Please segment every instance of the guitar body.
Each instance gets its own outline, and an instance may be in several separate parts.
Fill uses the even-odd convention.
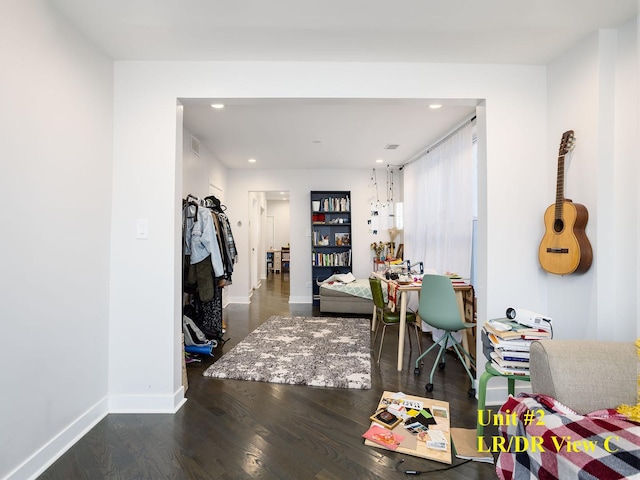
[[[539,247],[539,262],[543,269],[552,274],[564,275],[574,273],[581,273],[586,271],[590,268],[593,258],[592,248],[585,231],[588,220],[588,211],[583,205],[574,203],[565,198],[562,203],[562,219],[556,219],[557,205],[552,203],[545,212],[544,221],[546,230]]]

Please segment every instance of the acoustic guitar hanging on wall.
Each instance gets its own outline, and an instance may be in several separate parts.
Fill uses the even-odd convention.
[[[539,262],[543,269],[550,273],[561,275],[586,272],[590,267],[593,257],[591,245],[584,231],[588,221],[588,211],[584,205],[574,203],[569,199],[564,198],[564,164],[565,156],[575,145],[575,137],[572,129],[563,133],[559,149],[557,175],[556,202],[547,208],[544,216],[545,232],[539,247]]]

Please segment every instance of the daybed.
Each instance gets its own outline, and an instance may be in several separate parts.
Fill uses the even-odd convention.
[[[320,295],[320,311],[324,313],[343,313],[372,315],[373,311],[373,303],[368,279],[357,279],[348,283],[344,283],[337,281],[332,281],[321,284],[319,289]]]
[[[636,405],[638,384],[638,359],[635,345],[631,343],[573,340],[546,340],[532,343],[530,355],[530,369],[533,394],[521,394],[516,398],[510,396],[496,418],[501,436],[493,439],[492,451],[500,451],[496,470],[500,479],[538,478],[543,479],[607,479],[640,478],[640,423],[634,423],[614,409],[622,404]]]

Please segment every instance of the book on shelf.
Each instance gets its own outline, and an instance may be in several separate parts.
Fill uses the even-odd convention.
[[[494,351],[490,353],[492,361],[496,363],[500,366],[504,368],[520,368],[529,369],[529,363],[528,359],[508,360],[505,359],[496,352]]]
[[[493,347],[497,348],[501,347],[508,350],[529,351],[529,347],[534,340],[517,338],[511,339],[505,339],[501,338],[490,332],[485,330],[485,331],[490,342]]]
[[[350,200],[348,196],[343,196],[341,197],[333,197],[323,198],[319,200],[320,211],[325,212],[350,212]]]
[[[525,376],[529,376],[530,372],[528,368],[519,368],[503,367],[499,365],[494,361],[491,362],[492,367],[502,375]]]
[[[484,327],[487,332],[491,333],[500,338],[505,340],[512,339],[523,339],[527,340],[551,338],[551,332],[542,329],[525,326],[513,320],[503,318],[505,319],[495,319],[485,322]]]
[[[492,333],[486,332],[491,345],[494,349],[501,348],[505,350],[516,351],[523,351],[528,352],[531,344],[534,340],[512,339],[508,340],[502,339],[498,337]]]
[[[312,266],[328,266],[343,267],[351,266],[351,252],[350,251],[346,252],[342,252],[324,253],[312,252]]]
[[[509,361],[516,361],[529,362],[530,356],[529,351],[513,351],[502,348],[497,348],[493,350],[494,353],[504,360]]]

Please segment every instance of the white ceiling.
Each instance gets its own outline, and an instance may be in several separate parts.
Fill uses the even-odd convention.
[[[599,28],[613,28],[632,18],[638,11],[638,0],[268,0],[48,0],[114,60],[187,60],[429,62],[518,64],[545,64]],[[212,99],[185,100],[185,124],[217,158],[230,168],[328,168],[377,166],[375,159],[382,158],[385,164],[400,164],[436,141],[473,113],[473,105],[455,104],[431,111],[425,102],[284,100],[224,101],[227,107],[220,111],[209,108]],[[394,151],[383,149],[389,143],[401,145]],[[257,164],[248,165],[249,157],[256,158]]]
[[[193,60],[382,61],[544,64],[597,28],[614,27],[631,17],[638,10],[637,0],[223,0],[50,0],[116,60]]]
[[[433,111],[424,100],[302,100],[225,100],[225,109],[217,110],[199,100],[184,99],[185,109],[184,119],[186,128],[230,168],[384,168],[387,164],[400,165],[472,116],[476,107],[468,105],[451,105]],[[255,158],[256,164],[249,164],[248,158]],[[386,145],[399,145],[394,149],[388,149]],[[375,163],[379,158],[383,163]]]

